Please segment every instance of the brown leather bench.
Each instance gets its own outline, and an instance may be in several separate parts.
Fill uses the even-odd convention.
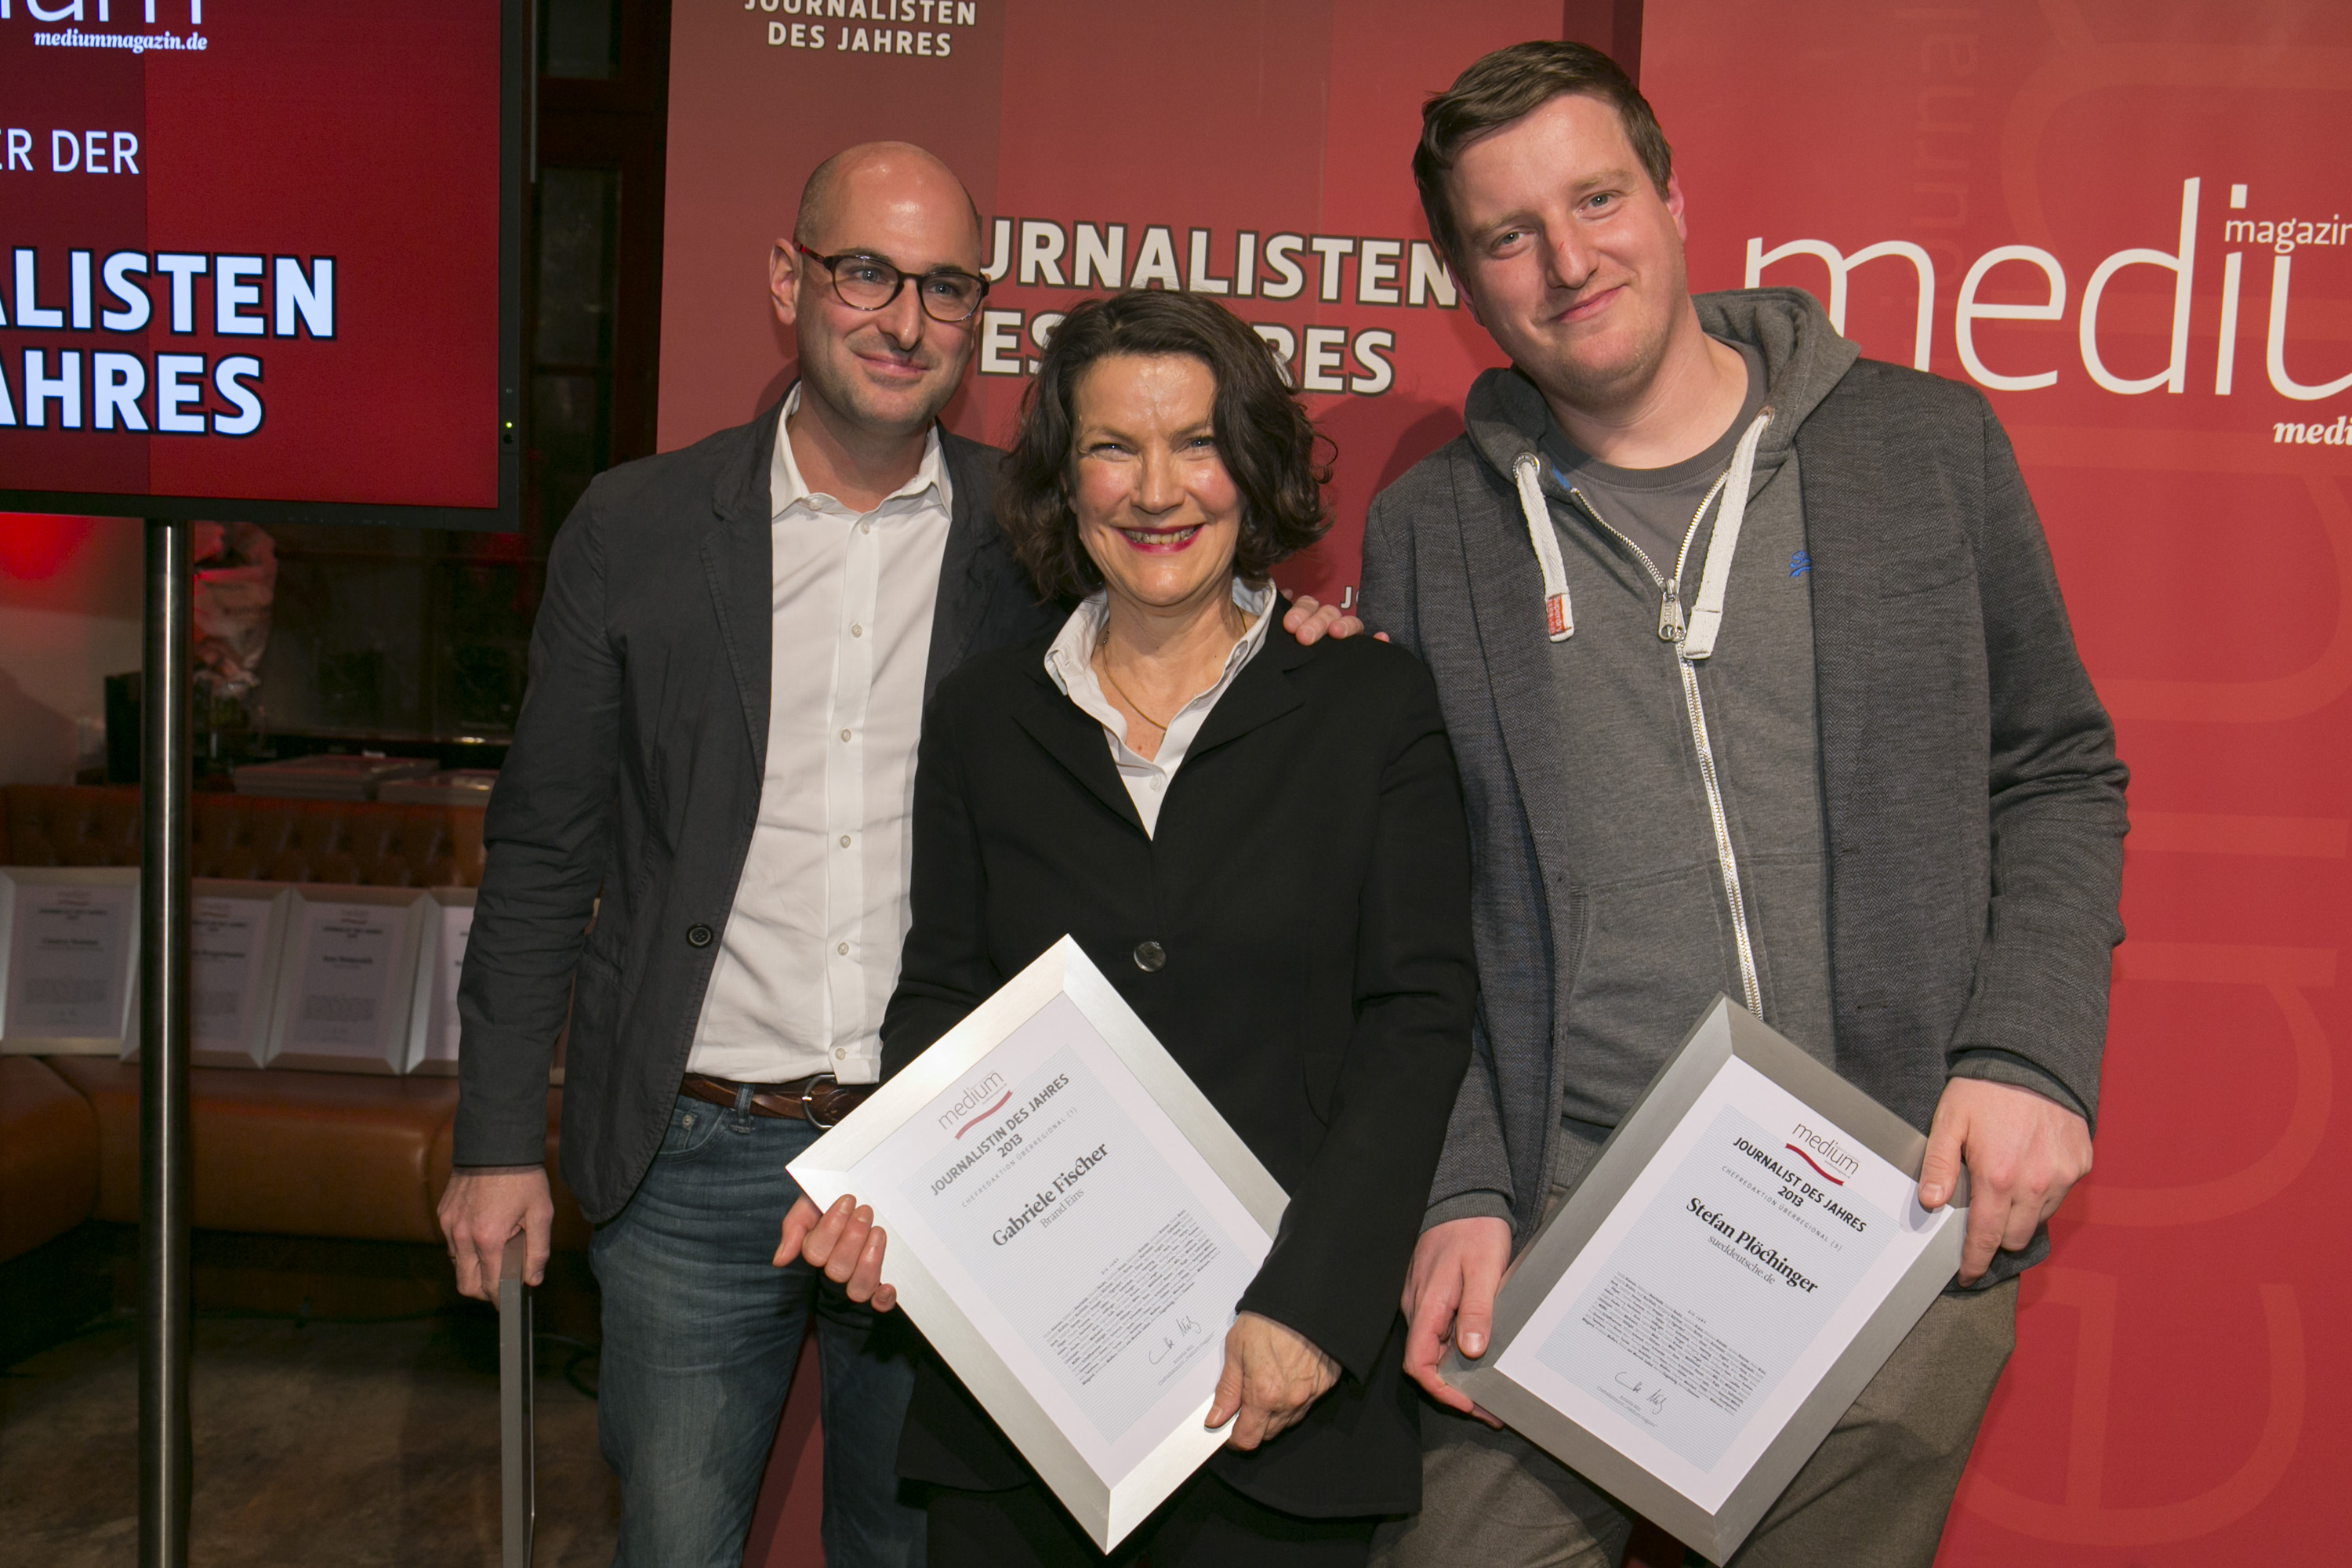
[[[202,1228],[362,1240],[438,1242],[434,1206],[447,1178],[457,1091],[455,1080],[277,1070],[194,1069],[190,1076],[194,1224]],[[0,1261],[90,1218],[132,1223],[139,1210],[138,1066],[105,1058],[0,1058]],[[483,858],[479,808],[200,795],[194,798],[193,868],[197,876],[403,887],[478,885]],[[137,788],[14,785],[0,793],[0,865],[135,865],[141,857]],[[590,1228],[561,1179],[555,1179],[558,1247],[584,1249]],[[550,1092],[548,1161],[555,1166],[559,1095]]]
[[[100,1146],[98,1122],[90,1103],[45,1062],[30,1057],[0,1058],[0,1260],[14,1258],[75,1227],[91,1215],[99,1184]]]
[[[192,1220],[199,1227],[275,1234],[428,1243],[441,1239],[434,1210],[448,1177],[457,1086],[451,1079],[199,1068],[191,1071]],[[102,1220],[133,1223],[140,1217],[139,1064],[96,1058],[58,1058],[47,1066],[95,1111],[96,1201],[82,1211]],[[548,1161],[558,1205],[557,1247],[584,1249],[591,1227],[554,1170],[558,1156],[558,1093],[550,1091]]]
[[[389,1079],[330,1073],[195,1068],[191,1073],[192,1222],[198,1227],[357,1239],[430,1242],[437,1239],[427,1161],[433,1143],[455,1115],[457,1088],[451,1079]],[[136,1223],[140,1205],[139,1064],[100,1058],[55,1058],[49,1065],[87,1098],[98,1119],[98,1219]]]

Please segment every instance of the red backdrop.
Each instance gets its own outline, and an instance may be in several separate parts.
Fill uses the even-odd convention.
[[[2024,1286],[2019,1342],[1947,1532],[1944,1562],[2142,1565],[2331,1560],[2328,1491],[2347,1444],[2345,1355],[2325,1326],[2348,1276],[2319,1175],[2348,1142],[2330,1121],[2347,850],[2345,690],[2352,685],[2352,510],[2346,479],[2352,296],[2336,175],[2352,106],[2352,14],[2319,4],[2071,0],[1918,6],[1651,0],[1641,42],[1642,79],[1672,139],[1689,205],[1694,287],[1799,284],[1829,300],[1868,353],[1986,385],[2013,437],[2047,525],[2083,647],[2135,771],[2125,917],[2095,1174],[2058,1222],[2056,1257]],[[665,448],[751,417],[790,375],[764,298],[764,259],[818,158],[870,136],[917,140],[954,163],[992,221],[999,277],[984,364],[949,412],[956,428],[1001,441],[1011,426],[1038,315],[1069,307],[1081,246],[1123,229],[1119,273],[1188,286],[1218,283],[1246,320],[1287,332],[1313,408],[1340,447],[1332,538],[1283,578],[1326,595],[1353,584],[1362,510],[1371,493],[1457,429],[1460,394],[1494,348],[1410,263],[1423,229],[1406,170],[1422,99],[1489,47],[1531,36],[1591,37],[1622,5],[1329,0],[1115,8],[1072,0],[986,0],[964,21],[876,32],[800,0],[676,7],[660,423]],[[808,1514],[767,1499],[751,1560],[797,1561],[813,1535],[813,1469],[801,1470]],[[1265,258],[1279,235],[1297,237],[1298,289]],[[793,1475],[806,1426],[789,1424],[770,1491]],[[1257,256],[1254,292],[1241,292],[1243,235]]]

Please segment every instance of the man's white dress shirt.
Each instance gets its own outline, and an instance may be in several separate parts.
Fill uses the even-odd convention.
[[[1083,711],[1102,724],[1116,766],[1148,836],[1155,836],[1157,819],[1167,788],[1215,704],[1264,645],[1276,594],[1271,584],[1254,588],[1235,578],[1232,599],[1249,619],[1248,628],[1229,652],[1218,682],[1186,702],[1172,718],[1154,756],[1147,760],[1128,744],[1125,719],[1105,695],[1091,661],[1108,615],[1106,592],[1099,591],[1086,600],[1067,620],[1046,654],[1045,668],[1055,683]]]
[[[882,1014],[893,989],[909,915],[910,814],[924,678],[953,497],[936,428],[915,477],[870,511],[858,514],[831,495],[809,492],[793,454],[787,426],[800,401],[796,386],[786,401],[772,462],[772,664],[769,734],[758,817],[694,1037],[688,1070],[740,1081],[773,1083],[828,1071],[846,1084],[878,1080]]]

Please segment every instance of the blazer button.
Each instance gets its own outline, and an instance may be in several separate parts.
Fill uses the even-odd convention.
[[[1166,961],[1166,954],[1162,945],[1155,941],[1144,941],[1134,949],[1132,956],[1137,967],[1147,973],[1155,973],[1163,968]]]
[[[714,934],[711,927],[704,923],[698,922],[689,926],[686,933],[687,940],[690,946],[698,949],[708,947],[713,942]]]

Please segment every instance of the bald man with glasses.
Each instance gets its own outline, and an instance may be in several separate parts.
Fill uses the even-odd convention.
[[[553,1209],[542,1162],[548,1066],[571,1002],[561,1150],[565,1178],[597,1228],[592,1257],[604,1300],[599,1436],[623,1488],[622,1568],[719,1568],[740,1563],[768,1450],[812,1312],[822,1362],[825,1468],[822,1534],[830,1568],[909,1568],[924,1560],[923,1512],[898,1499],[894,1458],[913,1375],[903,1313],[878,1318],[804,1264],[771,1266],[783,1216],[798,1194],[785,1166],[878,1081],[880,1025],[907,926],[908,815],[920,711],[940,679],[970,655],[1050,635],[1067,610],[1042,605],[1002,542],[990,510],[1001,452],[942,431],[937,420],[971,362],[982,300],[980,216],[962,184],[938,158],[906,143],[872,143],[836,153],[809,178],[792,237],[771,255],[772,306],[795,340],[799,378],[783,401],[748,425],[598,476],[559,534],[533,637],[529,694],[485,826],[488,859],[459,995],[464,1026],[455,1174],[440,1207],[461,1290],[489,1299],[506,1240],[525,1236],[529,1280],[541,1278]],[[1302,641],[1322,635],[1338,617],[1329,609],[1293,618]]]
[[[823,1543],[833,1568],[908,1568],[923,1561],[922,1512],[898,1501],[893,1458],[912,1376],[908,1329],[850,1302],[807,1266],[771,1267],[781,1220],[797,1194],[785,1165],[867,1093],[879,1074],[878,1029],[906,927],[906,827],[919,712],[938,679],[971,654],[1043,635],[1055,626],[998,540],[990,510],[997,454],[937,425],[971,359],[981,299],[979,218],[957,176],[920,148],[885,142],[844,151],[811,176],[794,229],[771,258],[772,305],[796,345],[799,380],[782,402],[748,425],[598,476],[558,535],[533,639],[530,692],[485,826],[488,861],[460,993],[464,1027],[455,1175],[440,1208],[463,1290],[489,1297],[505,1241],[523,1233],[533,1283],[547,1258],[551,1205],[541,1161],[549,1058],[572,998],[561,1144],[564,1175],[597,1229],[592,1257],[604,1298],[599,1434],[624,1490],[620,1565],[667,1568],[737,1565],[809,1316],[817,1325],[825,1432]]]

